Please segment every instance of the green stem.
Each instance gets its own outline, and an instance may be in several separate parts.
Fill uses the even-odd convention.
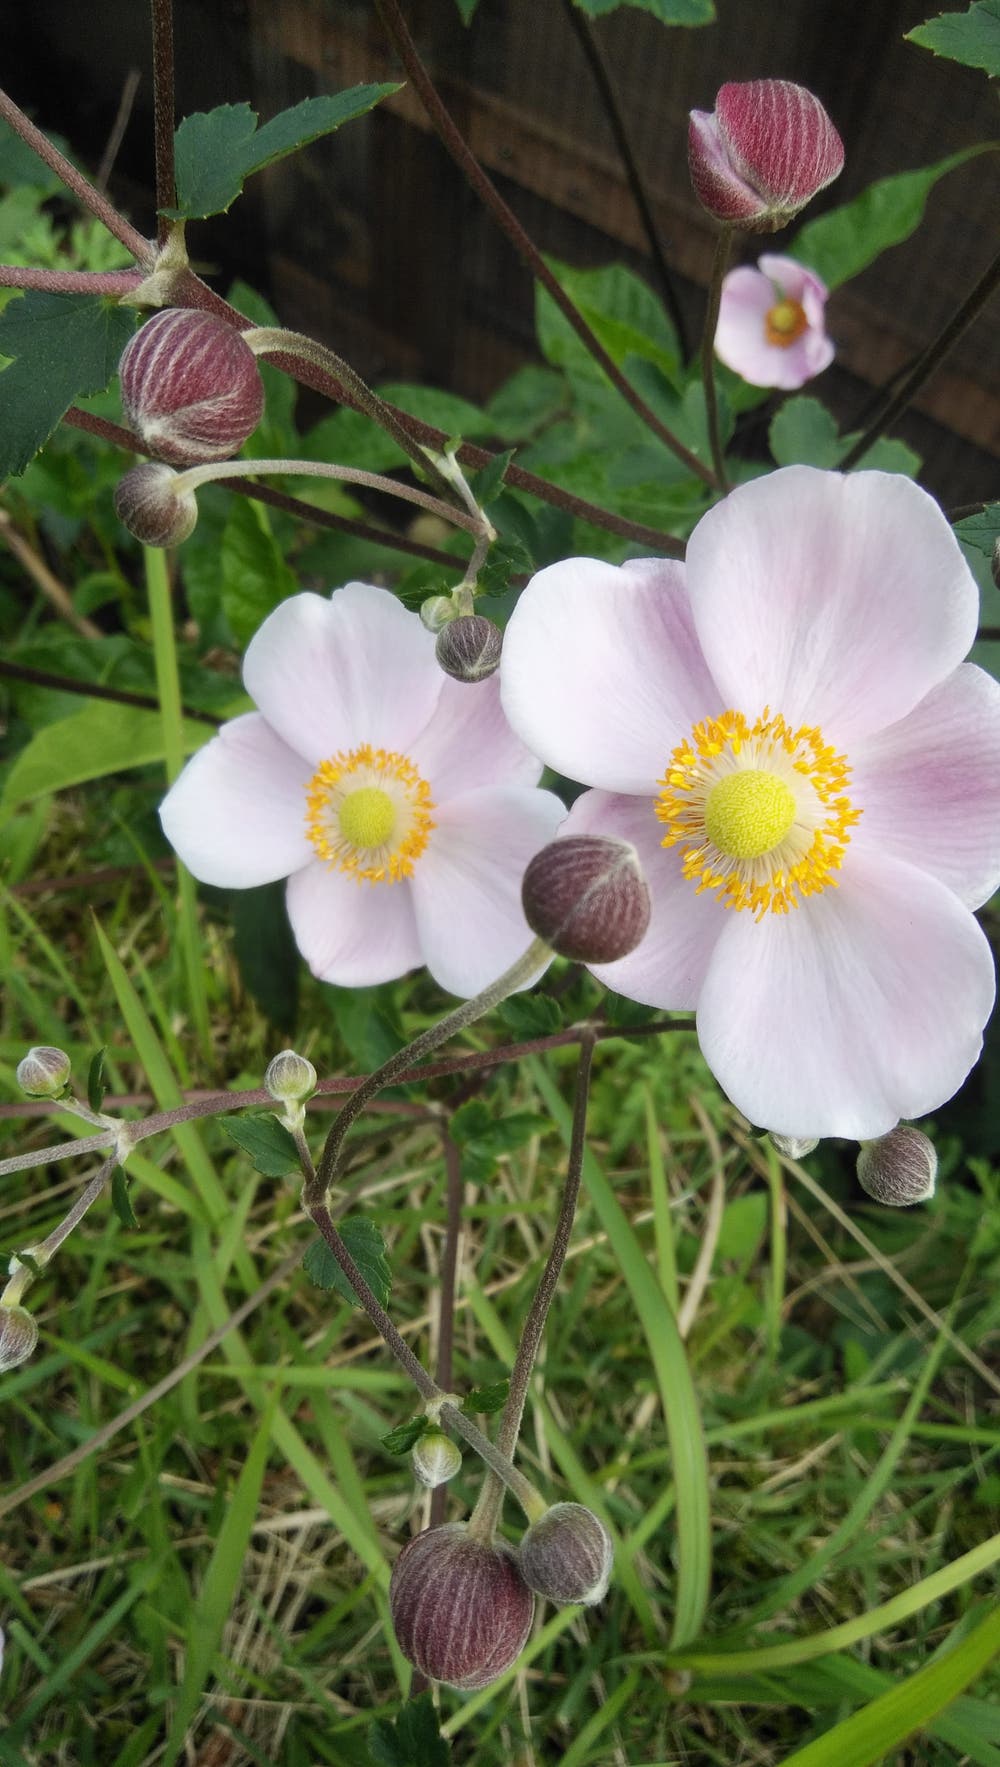
[[[715,371],[714,345],[720,307],[722,286],[732,248],[733,232],[731,227],[724,225],[717,238],[711,273],[706,314],[701,346],[701,366],[709,439],[714,467],[720,488],[725,495],[729,489],[724,453],[721,441]]]

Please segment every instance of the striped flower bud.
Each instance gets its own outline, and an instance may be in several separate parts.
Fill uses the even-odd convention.
[[[857,1161],[857,1172],[860,1185],[874,1200],[888,1206],[903,1207],[927,1200],[934,1195],[938,1160],[933,1144],[925,1133],[911,1126],[901,1124],[884,1136],[861,1144]]]
[[[274,1057],[269,1063],[264,1076],[264,1086],[271,1097],[278,1103],[298,1103],[311,1097],[317,1085],[317,1073],[312,1063],[292,1049],[286,1049]]]
[[[844,161],[843,142],[820,101],[805,88],[785,80],[764,79],[723,85],[717,95],[715,112],[690,112],[688,151],[692,183],[700,203],[718,221],[754,232],[769,232],[781,227],[841,172]]]
[[[126,418],[152,453],[176,466],[222,460],[235,454],[260,423],[265,402],[256,356],[237,330],[215,315],[193,309],[163,309],[148,320],[127,343],[119,365],[122,402]]]
[[[38,1338],[38,1327],[32,1315],[20,1305],[0,1306],[0,1373],[9,1371],[24,1363],[34,1352]]]
[[[114,505],[117,516],[129,533],[146,546],[167,547],[179,544],[189,536],[197,523],[198,511],[194,492],[186,491],[178,495],[173,487],[179,475],[169,466],[156,462],[147,462],[131,468],[118,483],[114,495]]]
[[[462,1456],[457,1444],[441,1431],[429,1430],[418,1439],[412,1450],[412,1464],[415,1477],[425,1486],[432,1489],[452,1479],[462,1466]]]
[[[438,635],[436,646],[437,661],[444,672],[452,678],[465,683],[475,683],[493,674],[499,666],[503,640],[501,631],[491,620],[481,615],[461,615],[445,625]]]
[[[635,849],[627,843],[602,836],[587,835],[558,839],[545,847],[529,862],[522,883],[522,904],[530,929],[560,955],[589,964],[606,964],[625,955],[639,944],[649,926],[650,896]]]
[[[27,1096],[35,1098],[57,1098],[62,1094],[68,1082],[71,1070],[70,1058],[63,1050],[49,1046],[33,1046],[18,1064],[16,1070],[17,1084]]]
[[[600,1601],[607,1591],[613,1560],[612,1541],[605,1526],[593,1512],[578,1503],[564,1502],[551,1506],[542,1517],[528,1528],[521,1541],[518,1552],[518,1564],[525,1581],[531,1589],[557,1603],[580,1603],[592,1605]]]
[[[394,1628],[402,1653],[424,1674],[461,1690],[478,1690],[498,1678],[518,1657],[530,1631],[535,1601],[518,1568],[514,1551],[503,1542],[486,1543],[469,1537],[465,1523],[452,1523],[425,1531],[407,1543],[396,1560],[390,1580],[389,1599]]]

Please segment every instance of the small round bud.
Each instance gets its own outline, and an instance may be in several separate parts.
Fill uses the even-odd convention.
[[[187,465],[224,459],[234,455],[259,424],[264,408],[264,392],[255,355],[238,331],[217,316],[197,309],[165,309],[152,316],[127,343],[119,365],[122,403],[127,419],[153,453],[174,465]]]
[[[38,1327],[32,1315],[20,1305],[0,1306],[0,1372],[8,1372],[28,1360],[35,1350],[38,1338]]]
[[[429,1677],[462,1690],[478,1690],[496,1679],[517,1659],[530,1631],[535,1601],[519,1570],[513,1550],[502,1542],[487,1543],[470,1538],[464,1523],[453,1523],[425,1531],[405,1545],[393,1568],[389,1589],[390,1610],[400,1648],[409,1661]]]
[[[286,1049],[274,1057],[269,1063],[264,1076],[264,1085],[271,1098],[280,1103],[299,1103],[309,1098],[315,1090],[317,1083],[316,1070],[310,1061],[293,1050]]]
[[[769,1138],[778,1152],[786,1157],[797,1161],[802,1159],[816,1148],[819,1143],[819,1137],[800,1137],[783,1135],[770,1131]]]
[[[926,1200],[934,1195],[938,1160],[933,1144],[922,1131],[907,1125],[900,1125],[878,1139],[861,1144],[857,1161],[857,1173],[860,1185],[872,1199],[889,1206],[904,1207]]]
[[[518,1562],[523,1577],[531,1589],[555,1602],[592,1605],[604,1598],[609,1582],[613,1559],[612,1541],[605,1526],[592,1511],[574,1501],[554,1504],[538,1521],[528,1528],[519,1545]]]
[[[502,632],[491,620],[481,615],[462,615],[445,625],[438,635],[436,646],[437,662],[447,675],[463,683],[476,683],[493,674],[499,666],[503,640]]]
[[[146,546],[165,547],[179,544],[189,536],[197,523],[198,509],[194,492],[186,491],[178,495],[173,488],[179,475],[170,467],[158,462],[147,462],[130,469],[118,484],[114,494],[115,511],[123,526]]]
[[[433,633],[440,633],[455,617],[455,604],[451,595],[439,594],[428,597],[420,605],[419,616],[426,629]]]
[[[522,883],[522,904],[530,929],[560,955],[589,964],[610,963],[636,949],[648,928],[650,913],[649,891],[633,846],[615,839],[589,835],[559,839],[546,846],[529,862]]]
[[[441,1431],[430,1430],[417,1440],[412,1451],[412,1463],[415,1476],[425,1487],[434,1488],[452,1479],[462,1467],[462,1456],[458,1446]]]
[[[57,1098],[62,1094],[68,1082],[71,1070],[70,1058],[63,1050],[48,1046],[36,1046],[31,1048],[15,1069],[17,1082],[22,1091],[30,1097],[39,1098]]]

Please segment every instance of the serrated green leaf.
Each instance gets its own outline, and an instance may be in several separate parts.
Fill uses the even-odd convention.
[[[425,1693],[405,1704],[396,1720],[376,1717],[369,1726],[367,1736],[370,1757],[374,1767],[447,1767],[451,1758],[449,1745],[439,1732],[438,1719],[430,1693]]]
[[[503,1378],[473,1390],[465,1397],[461,1409],[468,1414],[492,1414],[502,1410],[508,1395],[510,1382],[508,1378]]]
[[[628,999],[615,993],[607,993],[604,1003],[604,1014],[608,1023],[618,1028],[629,1029],[649,1022],[657,1016],[654,1009]]]
[[[355,1264],[378,1301],[384,1306],[388,1299],[391,1287],[391,1268],[387,1259],[383,1237],[378,1227],[366,1217],[352,1217],[337,1224],[338,1230]],[[325,1240],[317,1239],[308,1248],[303,1259],[303,1267],[310,1278],[318,1287],[336,1292],[353,1304],[357,1304],[357,1298]]]
[[[804,225],[786,249],[789,255],[815,271],[831,290],[857,275],[885,251],[910,237],[922,220],[928,196],[939,180],[976,155],[996,150],[999,144],[990,142],[959,151],[927,167],[893,175],[872,183],[860,196]]]
[[[222,536],[220,560],[222,584],[222,609],[238,644],[245,646],[267,616],[283,600],[295,593],[297,586],[294,574],[286,563],[274,538],[268,516],[262,506],[246,498],[236,497],[233,502]]]
[[[381,1445],[390,1455],[399,1456],[407,1454],[426,1431],[432,1427],[430,1419],[424,1415],[409,1420],[405,1423],[397,1426],[380,1439]]]
[[[769,433],[771,451],[778,465],[806,464],[824,468],[835,468],[857,439],[857,434],[838,435],[835,419],[819,401],[808,394],[787,399],[772,421]],[[894,438],[878,438],[861,459],[858,466],[914,476],[920,467],[919,457],[904,443]]]
[[[480,507],[485,509],[500,494],[507,469],[516,451],[512,448],[495,456],[488,466],[476,474],[474,485],[475,495]]]
[[[515,1112],[494,1118],[482,1101],[472,1100],[455,1112],[451,1122],[451,1133],[461,1150],[463,1174],[473,1183],[484,1182],[492,1176],[499,1158],[515,1151],[536,1133],[543,1132],[550,1126],[545,1118],[533,1112]]]
[[[9,771],[0,803],[0,816],[35,798],[114,773],[164,760],[164,739],[160,713],[97,700],[82,711],[41,729],[26,746]],[[185,754],[191,754],[213,736],[209,726],[185,720],[183,731]]]
[[[0,432],[0,479],[21,474],[52,432],[70,404],[78,398],[105,390],[115,372],[123,349],[135,329],[136,313],[105,297],[68,295],[31,291],[7,304],[0,316],[0,355],[15,358],[0,377],[0,399],[5,417]]]
[[[975,0],[965,13],[950,12],[936,16],[905,34],[905,39],[929,50],[937,56],[984,71],[992,77],[1000,77],[1000,0]]]
[[[139,1224],[131,1203],[127,1179],[124,1169],[120,1166],[115,1166],[111,1178],[111,1202],[117,1218],[126,1229],[136,1229]]]
[[[501,536],[491,548],[486,560],[478,573],[478,587],[481,594],[498,597],[505,593],[515,577],[531,575],[535,567],[535,561],[522,540],[518,536]]]
[[[497,1009],[498,1016],[519,1041],[552,1034],[561,1028],[562,1016],[556,1002],[547,995],[516,995],[503,1002]]]
[[[649,13],[665,25],[696,27],[712,23],[715,18],[715,8],[713,0],[574,0],[575,4],[590,17],[601,17],[627,6]]]
[[[301,1174],[301,1163],[293,1137],[274,1114],[266,1113],[259,1115],[246,1115],[223,1118],[223,1127],[229,1135],[248,1155],[255,1169],[265,1177],[279,1178]]]
[[[462,1145],[469,1140],[487,1132],[492,1125],[493,1117],[488,1105],[482,1099],[471,1099],[459,1107],[453,1114],[450,1120],[449,1131],[453,1139],[458,1145]]]
[[[95,1113],[100,1112],[105,1094],[107,1090],[104,1077],[106,1046],[102,1046],[93,1056],[89,1065],[87,1083],[87,1093],[89,1106]]]
[[[1000,537],[1000,502],[990,504],[980,513],[966,518],[954,524],[955,535],[961,541],[976,548],[986,556],[991,557],[997,541]]]
[[[257,115],[247,103],[220,106],[207,113],[194,113],[184,119],[174,134],[178,207],[161,211],[172,219],[199,219],[228,210],[247,177],[369,111],[383,98],[401,89],[397,83],[358,86],[340,93],[304,99],[259,127]]]

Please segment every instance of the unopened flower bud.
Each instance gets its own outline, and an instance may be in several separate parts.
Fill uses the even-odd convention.
[[[435,634],[440,633],[455,617],[455,602],[450,594],[438,594],[427,597],[420,605],[419,616],[426,629]]]
[[[843,142],[820,101],[805,88],[785,80],[764,79],[723,85],[717,95],[715,112],[690,112],[688,148],[691,178],[698,200],[716,220],[755,232],[769,232],[781,227],[841,172],[844,161]]]
[[[799,1137],[783,1135],[770,1131],[769,1138],[778,1152],[786,1157],[797,1161],[802,1159],[817,1147],[819,1143],[819,1137]]]
[[[424,1675],[462,1690],[480,1689],[498,1678],[518,1657],[530,1632],[535,1601],[518,1568],[514,1551],[501,1541],[489,1544],[469,1537],[465,1523],[453,1523],[425,1531],[405,1545],[394,1565],[388,1593],[394,1628],[402,1652]]]
[[[127,419],[153,453],[177,466],[225,459],[235,454],[261,421],[265,396],[255,355],[238,331],[215,315],[196,309],[163,309],[148,320],[126,345],[119,366],[122,403]]]
[[[176,545],[187,539],[197,522],[199,512],[193,491],[176,492],[174,486],[179,476],[170,466],[157,462],[148,462],[136,466],[128,471],[116,487],[114,495],[115,511],[123,526],[146,546],[165,547]]]
[[[452,1479],[462,1467],[462,1456],[458,1446],[443,1432],[430,1430],[418,1439],[412,1450],[412,1465],[415,1476],[425,1487],[434,1488]]]
[[[71,1070],[70,1058],[63,1050],[48,1046],[36,1046],[31,1048],[18,1064],[16,1070],[17,1083],[23,1092],[32,1098],[57,1098],[62,1094],[68,1082]]]
[[[460,682],[471,683],[479,682],[494,673],[499,666],[503,640],[501,631],[491,620],[481,615],[462,615],[445,625],[437,638],[436,655],[439,665],[446,674]]]
[[[926,1200],[934,1195],[938,1160],[935,1149],[928,1136],[914,1127],[901,1124],[882,1137],[861,1144],[857,1162],[857,1172],[860,1185],[874,1200],[889,1206],[904,1207]]]
[[[601,1600],[607,1591],[613,1560],[612,1541],[605,1526],[591,1510],[575,1502],[563,1502],[551,1506],[542,1517],[528,1528],[521,1541],[518,1552],[518,1562],[522,1575],[531,1589],[555,1602],[593,1604]]]
[[[589,964],[611,963],[636,948],[648,928],[650,913],[649,891],[635,849],[627,843],[602,836],[588,835],[560,838],[543,848],[529,863],[522,882],[522,907],[531,930],[560,955]]]
[[[311,1096],[317,1086],[317,1073],[312,1063],[292,1049],[286,1049],[274,1057],[269,1063],[264,1076],[264,1087],[274,1100],[282,1104],[302,1102]]]
[[[8,1372],[28,1360],[35,1350],[38,1338],[38,1327],[32,1315],[20,1305],[0,1306],[0,1372]]]

